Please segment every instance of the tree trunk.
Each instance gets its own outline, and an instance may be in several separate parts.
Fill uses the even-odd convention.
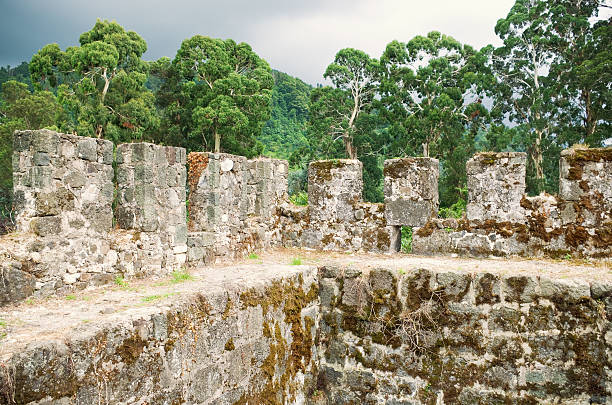
[[[589,141],[586,141],[594,134],[597,127],[597,119],[595,115],[591,106],[591,91],[587,89],[582,89],[582,97],[584,101],[586,114],[585,121],[585,143]]]
[[[353,146],[351,138],[346,133],[343,137],[343,141],[345,149],[348,159],[357,159],[355,147]]]
[[[220,135],[215,129],[214,136],[214,141],[215,143],[214,147],[214,151],[215,153],[219,153],[220,151]]]
[[[423,143],[422,142],[423,150],[423,157],[429,157],[429,143],[427,142]]]
[[[534,164],[534,168],[536,173],[536,190],[538,194],[544,191],[545,178],[543,171],[543,159],[541,143],[542,141],[543,131],[536,128],[536,135],[535,144],[533,147],[532,159]]]

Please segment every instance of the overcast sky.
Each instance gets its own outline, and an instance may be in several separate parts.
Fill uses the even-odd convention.
[[[338,50],[347,47],[358,48],[377,58],[381,55],[386,44],[394,39],[406,41],[417,35],[437,30],[478,48],[490,43],[500,44],[494,32],[495,21],[506,16],[515,0],[227,0],[223,1],[195,0],[113,0],[97,1],[75,0],[0,0],[0,66],[15,65],[23,61],[28,61],[35,52],[46,44],[56,42],[63,48],[77,44],[79,35],[93,26],[97,18],[115,20],[128,30],[134,30],[146,40],[148,47],[145,59],[154,60],[162,56],[173,57],[183,40],[196,34],[246,42],[274,68],[298,77],[312,84],[323,82],[323,72]]]

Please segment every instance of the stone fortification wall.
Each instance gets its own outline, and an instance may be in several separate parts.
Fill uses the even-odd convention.
[[[292,266],[273,264],[231,266],[193,272],[193,279],[180,284],[140,283],[138,292],[115,289],[92,295],[88,304],[58,309],[66,304],[61,299],[41,301],[38,306],[13,307],[2,316],[7,334],[0,348],[0,404],[170,404],[334,404],[609,403],[612,395],[612,284],[604,269],[562,266],[552,269],[545,263],[522,266],[518,275],[512,262],[412,258],[362,261],[357,265]]]
[[[328,403],[398,404],[505,403],[607,403],[612,397],[612,329],[609,321],[612,308],[612,287],[609,283],[566,278],[559,280],[510,272],[504,275],[483,271],[472,274],[464,271],[403,270],[379,268],[366,274],[349,267],[324,267],[319,272],[321,315],[319,334],[321,361],[319,368],[318,387],[328,395]]]
[[[15,132],[14,174],[17,233],[3,238],[0,248],[1,263],[0,304],[65,290],[112,282],[117,277],[140,277],[165,274],[186,265],[194,266],[280,245],[325,250],[360,251],[384,253],[399,251],[401,226],[414,226],[413,247],[414,253],[440,254],[550,256],[612,257],[612,149],[576,149],[563,152],[560,169],[560,196],[525,197],[525,155],[521,153],[478,153],[467,165],[469,197],[465,219],[436,219],[438,204],[438,160],[427,158],[393,159],[385,162],[385,205],[362,202],[362,164],[356,160],[313,161],[309,167],[309,205],[301,208],[287,202],[288,163],[284,160],[247,158],[225,154],[194,153],[189,156],[189,178],[187,182],[185,149],[141,143],[118,145],[115,156],[111,142],[42,130]]]
[[[469,198],[466,217],[458,220],[432,218],[422,227],[414,231],[413,252],[431,254],[452,253],[482,256],[490,255],[505,256],[515,255],[564,257],[568,255],[608,258],[612,256],[612,148],[602,149],[571,149],[563,152],[560,163],[560,192],[558,197],[544,194],[536,197],[526,197],[524,179],[526,156],[521,153],[486,153],[478,154],[468,162],[468,186]]]
[[[0,305],[24,299],[30,296],[46,296],[53,293],[113,282],[116,277],[141,277],[153,275],[164,275],[185,265],[187,253],[187,236],[185,206],[185,150],[181,148],[164,147],[143,143],[119,145],[115,160],[112,142],[43,130],[33,131],[16,131],[14,138],[13,173],[17,232],[3,237],[0,247]],[[113,213],[113,204],[115,189],[117,193],[116,209]],[[117,165],[116,180],[113,163]],[[113,227],[113,217],[118,225]]]
[[[55,404],[272,404],[303,403],[310,387],[317,356],[315,342],[318,308],[316,268],[305,267],[270,266],[250,269],[248,278],[243,271],[220,271],[203,273],[202,279],[186,283],[180,295],[163,304],[134,302],[134,295],[119,291],[106,295],[123,303],[120,313],[102,315],[98,313],[96,322],[71,324],[65,321],[51,330],[41,330],[27,341],[20,339],[0,348],[0,404]]]
[[[122,244],[114,245],[119,253],[119,264],[123,273],[130,274],[160,274],[167,269],[178,268],[186,263],[187,255],[186,193],[185,186],[186,181],[185,148],[159,146],[147,143],[120,144],[117,149],[117,178],[118,200],[115,214],[119,228],[130,231],[134,242],[139,248],[135,251],[130,243],[126,250]]]
[[[220,256],[234,257],[256,249],[263,249],[280,244],[279,215],[279,206],[287,200],[287,185],[288,163],[283,160],[261,158],[250,160],[240,156],[200,152],[194,152],[189,154],[189,259],[190,263],[209,262]]]
[[[104,273],[111,272],[117,261],[107,236],[112,227],[113,175],[113,143],[107,141],[62,134],[46,130],[34,131],[17,131],[14,136],[13,171],[17,234],[9,236],[0,246],[2,282],[0,286],[0,304],[27,297],[37,291],[44,294],[87,280],[101,281]]]
[[[391,252],[399,250],[399,231],[397,227],[387,226],[384,204],[364,203],[361,198],[363,186],[362,177],[362,163],[357,160],[330,160],[311,162],[308,171],[308,193],[309,203],[307,207],[299,207],[287,206],[283,207],[282,227],[285,246],[300,246],[317,249],[380,252]]]

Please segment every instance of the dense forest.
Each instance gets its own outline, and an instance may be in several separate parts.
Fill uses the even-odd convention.
[[[431,156],[441,161],[440,191],[441,215],[461,215],[466,199],[465,162],[477,151],[525,151],[528,156],[528,193],[558,192],[558,158],[561,150],[578,143],[600,148],[612,140],[612,21],[597,17],[603,5],[594,0],[517,0],[507,15],[498,21],[494,30],[504,44],[477,49],[436,31],[399,41],[390,41],[377,58],[353,48],[340,49],[323,74],[329,85],[313,87],[296,78],[273,69],[246,44],[198,35],[184,40],[173,59],[142,60],[147,44],[138,34],[112,22],[98,20],[91,30],[80,35],[79,45],[62,50],[57,44],[48,44],[20,66],[0,68],[0,217],[11,218],[11,137],[15,129],[49,128],[69,133],[108,139],[114,142],[149,141],[196,150],[220,151],[248,156],[266,155],[290,160],[290,191],[294,202],[305,203],[306,167],[313,159],[354,158],[364,162],[364,199],[374,202],[382,202],[382,166],[384,159],[407,156]]]

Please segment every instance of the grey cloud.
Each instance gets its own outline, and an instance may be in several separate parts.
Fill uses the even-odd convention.
[[[136,31],[147,41],[148,49],[145,58],[151,60],[164,56],[173,57],[183,39],[199,34],[247,42],[274,67],[312,83],[323,82],[322,73],[340,48],[351,46],[362,49],[377,58],[391,39],[407,40],[414,35],[437,29],[458,36],[459,40],[480,46],[495,40],[493,29],[496,20],[506,14],[514,0],[473,0],[462,2],[454,0],[440,0],[429,2],[418,0],[320,0],[300,1],[278,0],[238,0],[216,1],[178,0],[108,0],[103,2],[76,0],[0,0],[0,37],[0,65],[15,64],[31,58],[32,54],[47,43],[58,42],[62,48],[78,44],[78,36],[92,27],[97,18],[115,20],[127,29]],[[452,7],[457,3],[463,4],[462,8]]]

